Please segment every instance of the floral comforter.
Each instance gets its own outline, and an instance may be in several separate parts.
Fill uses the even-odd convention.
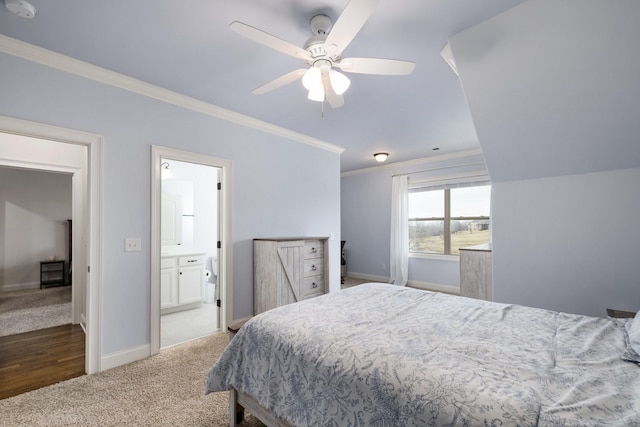
[[[478,300],[377,283],[370,283],[271,310],[253,318],[243,326],[208,373],[206,393],[234,388],[252,396],[275,416],[297,426],[571,426],[599,425],[640,426],[640,366],[621,359],[626,337],[623,323],[604,318],[596,318]]]

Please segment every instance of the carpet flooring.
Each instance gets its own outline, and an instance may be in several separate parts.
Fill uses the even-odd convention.
[[[72,319],[71,302],[71,286],[41,289],[33,289],[0,293],[0,336],[6,336],[71,323]]]
[[[206,374],[227,344],[229,338],[223,333],[217,333],[210,336],[171,347],[152,357],[96,374],[83,376],[0,401],[0,424],[4,427],[29,426],[228,426],[228,392],[204,394]],[[249,413],[241,426],[246,427],[263,427],[265,426]]]

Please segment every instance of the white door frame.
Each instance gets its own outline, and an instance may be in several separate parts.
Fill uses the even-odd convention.
[[[150,349],[151,355],[159,354],[161,342],[160,323],[160,281],[161,235],[161,159],[170,159],[220,168],[221,184],[221,193],[219,210],[220,214],[218,219],[221,232],[217,239],[221,242],[218,260],[218,285],[220,292],[221,305],[220,310],[220,329],[225,331],[232,318],[233,296],[232,276],[233,272],[232,265],[231,204],[231,193],[232,161],[225,159],[159,146],[152,145],[151,150],[151,274],[150,329]]]
[[[88,152],[88,168],[72,168],[58,164],[54,158],[44,161],[29,161],[30,153],[18,153],[21,147],[16,147],[16,153],[1,153],[0,160],[4,164],[35,169],[73,173],[73,218],[85,226],[74,227],[74,242],[79,242],[74,245],[74,252],[79,255],[73,257],[74,284],[81,271],[87,271],[85,286],[86,305],[85,332],[85,371],[89,374],[100,371],[101,359],[101,337],[100,310],[102,283],[101,267],[102,229],[102,136],[94,134],[2,116],[0,116],[0,132],[53,141],[63,144],[75,144],[85,146]]]

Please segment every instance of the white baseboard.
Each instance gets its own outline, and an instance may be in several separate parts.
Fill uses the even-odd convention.
[[[372,275],[360,273],[352,272],[347,272],[347,276],[352,278],[370,281],[372,282],[389,283],[390,278],[388,277]]]
[[[39,289],[40,287],[40,283],[38,282],[32,282],[34,283],[14,284],[7,284],[0,286],[0,292],[5,292],[22,290],[35,289]]]
[[[418,289],[439,292],[456,295],[460,295],[460,290],[458,286],[455,286],[439,284],[434,283],[413,281],[408,281],[407,286]]]
[[[457,295],[460,294],[459,286],[446,285],[427,282],[413,281],[408,281],[407,286],[419,289],[440,292]],[[371,275],[362,273],[348,272],[347,276],[352,278],[376,282],[389,283],[390,279],[389,277]]]
[[[110,354],[102,357],[101,359],[100,370],[103,371],[119,366],[150,357],[150,344],[141,346],[119,352]]]

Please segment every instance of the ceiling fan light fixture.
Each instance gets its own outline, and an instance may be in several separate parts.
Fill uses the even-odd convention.
[[[325,100],[325,94],[324,89],[321,85],[320,87],[309,90],[308,97],[308,99],[313,101],[322,102]]]
[[[373,155],[377,162],[382,163],[387,160],[388,156],[388,153],[384,152],[378,152]]]
[[[305,88],[309,91],[317,91],[323,88],[322,76],[320,69],[313,66],[307,70],[302,78],[302,83]]]
[[[330,82],[333,89],[338,96],[344,94],[349,87],[351,83],[348,77],[341,73],[335,70],[330,70],[329,75]]]

